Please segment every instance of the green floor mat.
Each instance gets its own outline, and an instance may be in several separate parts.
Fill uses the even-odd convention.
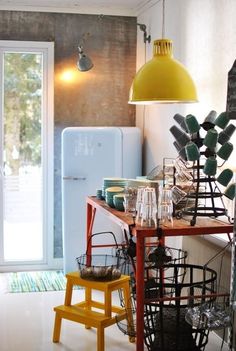
[[[65,290],[66,286],[66,279],[63,271],[34,271],[32,272],[23,272],[7,273],[7,278],[8,292],[14,293],[27,292],[35,292],[56,291]]]

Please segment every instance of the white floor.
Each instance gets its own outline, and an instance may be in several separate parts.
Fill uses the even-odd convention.
[[[96,329],[87,330],[83,326],[73,322],[63,320],[62,325],[60,343],[52,343],[52,334],[54,322],[54,316],[53,307],[62,304],[64,300],[64,291],[59,292],[33,293],[7,293],[3,283],[0,278],[0,351],[20,351],[18,350],[30,351],[96,351]],[[105,336],[106,351],[135,351],[135,344],[128,343],[128,338],[121,333],[116,325],[106,328]],[[220,350],[221,342],[212,332],[206,351],[215,351]],[[74,301],[82,301],[83,290],[75,290],[73,294]],[[229,350],[225,346],[224,351]]]

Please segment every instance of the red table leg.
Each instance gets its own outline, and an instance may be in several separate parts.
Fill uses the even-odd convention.
[[[136,251],[137,262],[136,281],[136,304],[137,308],[136,315],[136,328],[137,332],[136,345],[136,351],[143,351],[144,349],[144,250],[145,238],[140,235],[139,236],[137,232]]]
[[[91,260],[92,242],[91,243],[92,239],[91,240],[93,226],[95,218],[96,212],[96,208],[91,205],[92,204],[87,203],[87,222],[86,226],[87,236],[87,250],[86,252],[88,256],[87,257],[87,264],[89,265],[92,263],[90,262],[89,262],[88,258],[89,256]]]

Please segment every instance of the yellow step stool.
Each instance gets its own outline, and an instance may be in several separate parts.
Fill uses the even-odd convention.
[[[130,298],[130,288],[129,284],[130,278],[129,276],[122,275],[119,279],[106,282],[92,281],[86,280],[81,278],[79,272],[72,272],[67,274],[66,275],[67,281],[64,305],[58,306],[54,308],[55,313],[56,311],[53,335],[53,342],[59,342],[60,338],[61,324],[62,319],[65,319],[84,324],[87,329],[92,327],[97,328],[97,351],[104,351],[104,328],[116,323],[117,319],[120,320],[127,318],[129,322],[129,328],[133,331],[134,327],[133,323]],[[72,305],[71,304],[73,288],[74,285],[85,287],[85,301]],[[124,297],[125,307],[115,306],[112,305],[112,292],[122,288]],[[104,303],[92,300],[92,290],[96,290],[104,292]],[[135,341],[133,337],[129,337],[130,343]]]

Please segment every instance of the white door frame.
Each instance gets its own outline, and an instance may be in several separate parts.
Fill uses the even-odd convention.
[[[62,259],[53,259],[54,247],[54,213],[53,208],[54,194],[53,196],[54,186],[53,176],[54,174],[54,153],[53,142],[54,120],[54,42],[48,42],[16,41],[0,41],[0,59],[2,62],[2,54],[5,52],[38,52],[43,54],[43,80],[42,113],[42,141],[43,145],[42,156],[43,182],[43,240],[44,244],[43,248],[44,258],[41,262],[32,262],[8,264],[0,261],[0,271],[16,271],[60,268],[62,265]],[[1,169],[0,176],[0,198],[3,199],[3,172]],[[0,208],[0,237],[3,237],[3,212]],[[3,118],[3,94],[0,94],[0,122]],[[3,132],[2,123],[0,123],[0,136],[1,146],[3,146]],[[2,63],[0,66],[0,73],[1,85],[2,87],[3,68]],[[0,248],[1,252],[0,259],[3,257],[3,239],[0,242]],[[3,165],[2,153],[0,153],[0,165]]]

